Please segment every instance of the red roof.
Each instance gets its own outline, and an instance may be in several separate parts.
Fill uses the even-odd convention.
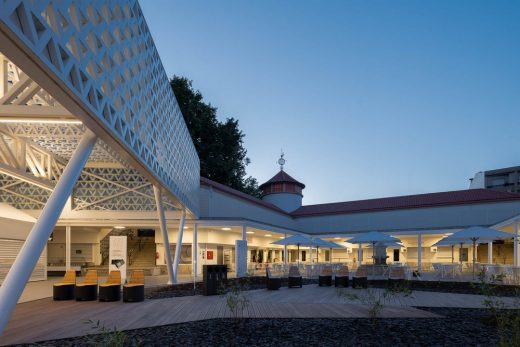
[[[298,181],[285,172],[285,171],[282,170],[279,172],[269,180],[266,182],[260,185],[259,188],[261,189],[265,186],[274,183],[293,183],[299,186],[303,189],[305,186],[304,184]]]
[[[229,194],[250,202],[270,209],[287,215],[287,212],[272,204],[257,198],[245,193],[239,191],[227,186],[204,177],[200,177],[200,183],[203,185],[210,186],[216,189]]]
[[[216,189],[247,201],[283,214],[292,217],[302,217],[318,215],[348,214],[353,213],[370,212],[417,208],[434,207],[450,205],[473,204],[512,201],[520,201],[520,194],[503,192],[487,189],[469,189],[465,190],[444,192],[402,196],[343,202],[303,206],[289,214],[283,210],[272,204],[201,176],[200,180],[202,185],[210,186]]]
[[[354,201],[302,206],[290,214],[295,217],[301,217],[317,215],[342,214],[391,210],[429,207],[464,204],[486,203],[508,201],[520,201],[520,194],[503,192],[487,189],[469,189],[465,190],[444,192],[392,197]]]

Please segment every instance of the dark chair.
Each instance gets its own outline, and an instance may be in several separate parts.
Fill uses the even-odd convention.
[[[290,288],[297,287],[302,288],[302,277],[299,271],[297,266],[292,266],[289,268],[288,283],[288,287]]]
[[[85,278],[83,282],[75,285],[75,297],[77,301],[91,301],[97,299],[98,287],[98,281],[97,270],[88,270],[86,274]]]
[[[62,281],[58,283],[53,283],[53,300],[70,300],[74,299],[74,289],[76,282],[76,272],[73,270],[66,271],[66,272]]]
[[[266,270],[266,279],[267,289],[270,290],[278,290],[281,286],[281,277],[273,277],[271,273],[271,271],[269,267],[267,267]]]
[[[123,302],[137,302],[144,301],[144,270],[134,270],[131,275],[129,282],[123,286]]]
[[[332,284],[332,267],[329,265],[325,265],[319,275],[319,286],[331,286]]]
[[[404,267],[400,266],[391,266],[389,271],[388,284],[389,287],[396,287],[396,286],[404,284],[406,280],[405,269]]]
[[[359,266],[355,274],[352,279],[352,287],[355,288],[360,287],[367,288],[368,286],[368,278],[367,280],[368,275],[366,266],[362,265],[360,266]]]
[[[348,266],[344,264],[336,274],[335,277],[335,287],[348,287],[349,285],[349,273]]]
[[[99,285],[99,301],[119,301],[121,297],[121,274],[119,270],[110,271],[109,275],[105,283]]]

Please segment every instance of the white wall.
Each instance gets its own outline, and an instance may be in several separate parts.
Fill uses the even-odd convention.
[[[25,240],[31,230],[34,223],[21,221],[10,219],[4,218],[0,218],[0,238],[6,239],[17,240]]]
[[[485,173],[481,171],[479,173],[478,171],[470,181],[469,189],[480,189],[485,188]]]
[[[275,205],[283,210],[287,212],[291,212],[297,209],[302,206],[302,195],[294,193],[273,193],[263,197],[262,200],[270,203]]]
[[[101,261],[100,248],[100,241],[106,234],[106,229],[94,228],[72,227],[71,232],[71,263],[80,263],[91,262],[97,265],[99,265]],[[66,237],[65,228],[62,227],[54,229],[53,233],[53,240],[48,242],[48,250],[47,255],[49,263],[58,264],[65,263],[65,247]]]
[[[373,230],[384,231],[438,229],[459,229],[476,225],[489,226],[500,222],[520,213],[520,202],[504,202],[500,203],[487,203],[468,205],[459,205],[425,208],[416,208],[388,211],[370,212],[297,218],[297,229],[310,234],[325,234],[368,231]]]
[[[291,216],[281,212],[277,212],[271,209],[223,192],[206,186],[201,186],[200,192],[201,210],[201,218],[215,218],[244,219],[252,221],[258,221],[263,223],[291,229],[295,226],[294,222]]]

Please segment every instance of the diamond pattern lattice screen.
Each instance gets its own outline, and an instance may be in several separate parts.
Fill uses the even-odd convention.
[[[81,100],[115,137],[119,139],[154,176],[160,179],[181,202],[193,212],[198,213],[199,160],[151,36],[137,0],[78,1],[52,1],[42,0],[34,1],[0,0],[0,21],[12,31],[20,41],[37,55],[53,74]]]

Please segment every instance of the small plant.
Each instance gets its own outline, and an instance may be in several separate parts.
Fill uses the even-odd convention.
[[[352,293],[347,290],[338,289],[337,294],[348,301],[358,301],[364,305],[368,306],[368,314],[371,321],[374,326],[377,326],[378,321],[377,318],[379,318],[381,313],[385,306],[388,295],[387,291],[383,291],[376,289],[369,288],[358,294],[360,295]]]
[[[504,278],[503,274],[487,276],[486,272],[483,270],[478,273],[479,282],[476,286],[485,297],[482,304],[489,310],[493,319],[496,324],[499,337],[499,346],[504,347],[520,347],[520,293],[517,288],[515,292],[515,296],[516,301],[512,308],[508,309],[503,301],[497,294],[497,285],[494,283],[502,283]]]
[[[381,313],[391,298],[402,295],[405,296],[411,296],[412,292],[408,283],[407,282],[397,285],[397,284],[385,290],[373,288],[369,288],[358,293],[352,293],[347,290],[337,289],[337,295],[349,301],[357,301],[368,307],[368,314],[374,327],[377,326]]]
[[[386,292],[391,296],[396,296],[401,295],[405,297],[409,297],[412,296],[412,290],[409,281],[399,281],[401,282],[396,282],[391,285],[387,287]]]
[[[243,318],[243,313],[245,309],[250,305],[250,301],[247,295],[238,281],[236,280],[231,283],[227,289],[221,290],[221,292],[225,297],[227,306],[231,313],[233,318],[238,321],[241,318]]]
[[[369,307],[368,314],[374,325],[377,325],[377,318],[379,318],[382,311],[386,303],[388,296],[387,291],[382,291],[374,289],[366,289],[365,295],[361,296],[360,301]]]
[[[135,346],[139,346],[142,344],[138,341],[139,342],[134,341],[130,344],[127,340],[125,333],[122,331],[117,330],[117,328],[110,329],[101,324],[100,320],[94,321],[90,319],[83,322],[86,324],[90,324],[92,329],[96,330],[96,334],[92,335],[88,335],[88,344],[93,346],[106,347],[119,347],[132,345]]]

